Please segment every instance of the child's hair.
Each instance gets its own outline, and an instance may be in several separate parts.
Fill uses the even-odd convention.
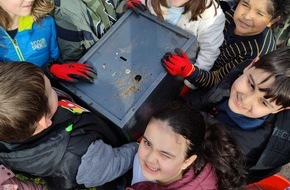
[[[31,14],[36,22],[37,22],[43,18],[45,16],[50,13],[54,10],[54,1],[52,0],[35,0],[33,4],[33,6]],[[0,26],[7,30],[10,26],[11,22],[11,19],[8,13],[0,6]]]
[[[259,89],[267,94],[265,96],[266,99],[270,98],[272,101],[276,101],[277,106],[282,106],[282,108],[286,108],[290,106],[290,47],[284,47],[278,49],[263,56],[256,62],[251,66],[255,68],[265,70],[263,71],[267,72],[271,75],[262,82],[265,82],[270,79],[270,78],[275,77],[275,81],[267,88],[263,89]]]
[[[10,62],[6,63],[0,63],[0,141],[9,142],[20,142],[25,140],[32,136],[36,129],[36,125],[42,117],[49,113],[49,107],[45,87],[44,74],[40,68],[28,62]]]
[[[168,122],[169,125],[174,132],[181,135],[190,142],[187,146],[186,159],[193,155],[197,155],[197,158],[192,165],[197,176],[199,174],[208,162],[212,165],[218,178],[218,185],[219,189],[227,189],[227,190],[243,188],[245,184],[245,171],[241,159],[241,155],[240,151],[230,136],[229,132],[222,126],[216,124],[206,127],[206,125],[203,116],[199,111],[188,105],[182,104],[179,102],[170,102],[166,107],[159,111],[154,113],[152,117],[159,120]]]
[[[219,5],[219,1],[214,0],[191,0],[184,4],[184,10],[183,14],[188,13],[186,12],[191,12],[191,17],[189,21],[193,21],[197,20],[200,15],[208,8],[214,4],[214,7],[215,5],[214,1]],[[169,7],[168,3],[167,5],[167,0],[151,0],[151,3],[154,10],[156,14],[159,19],[164,20],[162,11],[161,8],[160,4],[161,5],[165,7]],[[215,11],[217,14],[217,10],[218,6],[216,8],[215,6]],[[149,0],[146,0],[146,4],[147,6],[147,1]]]

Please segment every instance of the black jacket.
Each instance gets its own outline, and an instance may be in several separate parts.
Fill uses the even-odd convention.
[[[262,126],[254,130],[246,131],[238,127],[226,127],[231,133],[233,137],[240,146],[245,157],[246,168],[248,172],[248,184],[259,180],[278,172],[282,166],[290,162],[290,110],[285,110],[273,115],[269,115]],[[185,97],[186,102],[194,106],[207,113],[209,113],[214,110],[215,106],[229,97],[229,94],[232,83],[242,74],[243,70],[248,64],[250,62],[246,62],[233,69],[223,80],[219,85],[210,89],[209,91],[203,90],[192,91],[189,95]]]
[[[105,142],[113,146],[117,146],[121,145],[121,140],[117,132],[110,127],[94,114],[87,112],[79,114],[74,113],[62,107],[58,107],[57,111],[53,118],[52,124],[49,128],[21,143],[8,143],[0,142],[0,162],[13,170],[28,173],[35,176],[43,177],[46,181],[49,188],[54,190],[71,189],[78,186],[75,180],[78,168],[80,164],[81,158],[86,152],[90,144],[96,140],[101,139]]]

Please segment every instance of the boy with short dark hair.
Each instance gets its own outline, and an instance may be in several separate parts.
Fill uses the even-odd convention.
[[[198,107],[208,113],[220,122],[226,125],[228,129],[241,148],[245,157],[246,165],[248,172],[248,183],[257,181],[279,171],[280,167],[286,164],[290,161],[290,126],[289,128],[290,119],[290,47],[275,50],[260,58],[256,58],[250,65],[242,64],[232,70],[218,86],[211,89],[206,93],[200,93],[200,91],[191,91],[185,98],[188,103]]]
[[[122,141],[115,129],[104,122],[99,117],[74,103],[64,99],[59,100],[55,91],[51,86],[50,82],[41,69],[27,62],[11,62],[9,63],[0,63],[0,162],[9,168],[16,171],[23,172],[36,176],[43,177],[47,183],[48,188],[54,190],[71,189],[84,185],[90,185],[88,181],[76,181],[77,173],[83,170],[82,164],[92,164],[89,171],[88,169],[86,175],[94,174],[92,180],[96,186],[98,186],[113,180],[128,171],[132,166],[132,161],[137,149],[137,143],[131,143],[120,146]],[[93,155],[93,161],[86,158]]]

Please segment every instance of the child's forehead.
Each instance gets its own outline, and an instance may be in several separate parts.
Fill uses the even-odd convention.
[[[264,79],[271,77],[269,76],[273,76],[271,75],[273,74],[268,71],[258,68],[257,68],[254,66],[251,67],[245,71],[244,72],[243,74],[248,75],[256,79],[257,80],[266,80]]]
[[[259,2],[258,4],[256,0],[240,0],[239,3],[247,3],[251,5],[253,4],[256,5],[255,8],[261,10],[265,11],[267,12],[272,5],[272,0],[261,0],[257,1]]]
[[[271,73],[262,69],[256,68],[257,67],[252,67],[245,71],[244,71],[242,79],[245,80],[252,85],[253,85],[260,91],[264,91],[264,89],[272,89],[274,83],[275,84],[276,77]]]

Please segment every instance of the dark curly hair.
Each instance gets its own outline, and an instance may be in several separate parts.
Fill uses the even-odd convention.
[[[162,110],[154,113],[152,117],[159,120],[168,122],[169,125],[174,132],[181,135],[189,141],[186,154],[186,159],[193,155],[197,155],[197,158],[192,165],[197,176],[200,173],[207,163],[210,163],[214,169],[218,179],[218,186],[220,190],[231,190],[244,189],[246,184],[245,179],[246,173],[242,162],[240,150],[231,137],[230,133],[220,124],[216,123],[211,125],[207,125],[202,114],[194,108],[188,105],[175,101],[165,106]]]

